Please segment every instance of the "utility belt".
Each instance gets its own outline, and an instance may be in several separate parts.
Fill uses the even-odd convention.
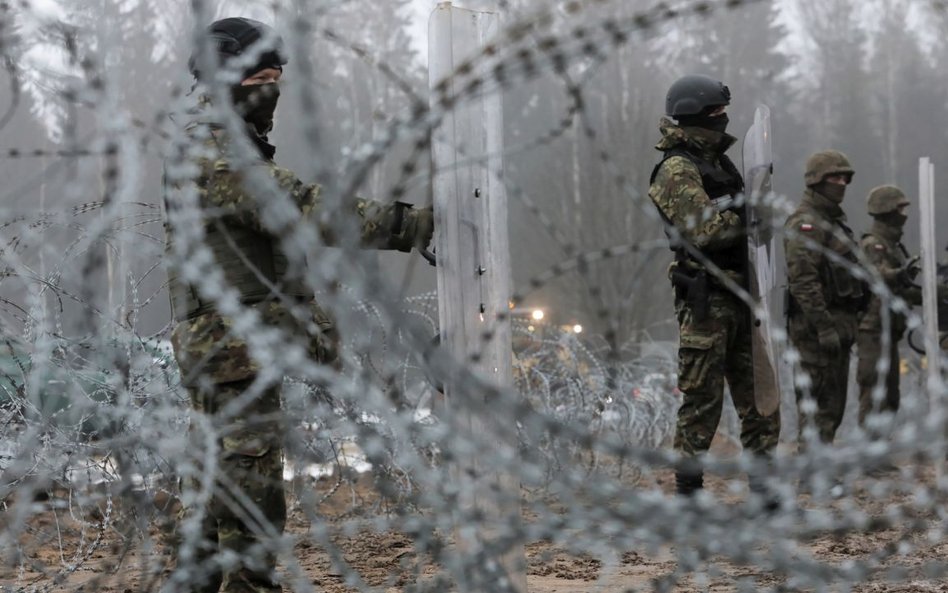
[[[734,272],[740,276],[744,276],[748,263],[746,249],[742,246],[732,248],[718,251],[702,252],[702,254],[708,261],[721,270]],[[691,256],[685,248],[672,248],[675,255],[675,260],[681,267],[697,269],[698,268],[704,268],[702,264]]]

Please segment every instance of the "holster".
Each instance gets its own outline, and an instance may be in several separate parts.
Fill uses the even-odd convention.
[[[686,302],[693,313],[695,322],[702,322],[708,318],[710,306],[710,286],[708,274],[704,269],[690,272],[677,268],[671,271],[671,281],[676,290],[676,297]]]

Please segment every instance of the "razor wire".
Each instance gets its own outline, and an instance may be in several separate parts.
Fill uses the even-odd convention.
[[[926,418],[909,397],[904,410],[913,415],[884,444],[864,440],[777,459],[772,467],[750,458],[711,460],[706,465],[714,474],[768,473],[787,504],[782,513],[764,517],[739,493],[723,504],[702,493],[694,508],[648,484],[644,473],[665,471],[679,460],[668,448],[680,395],[675,392],[674,357],[668,348],[647,355],[648,340],[618,341],[607,306],[600,302],[596,316],[610,328],[600,343],[556,326],[515,318],[515,389],[502,391],[471,374],[465,389],[497,392],[497,408],[470,412],[518,418],[519,461],[496,459],[496,469],[521,472],[527,522],[505,542],[551,541],[576,554],[590,554],[612,568],[629,549],[646,555],[672,545],[677,566],[638,590],[664,591],[724,578],[738,590],[823,590],[834,585],[944,578],[947,564],[936,559],[920,567],[908,559],[912,550],[943,541],[944,484],[935,483],[925,468],[945,452],[928,450],[944,419]],[[1,580],[20,591],[78,590],[77,574],[91,569],[93,586],[129,578],[138,561],[136,586],[155,591],[165,582],[182,583],[204,568],[167,561],[192,526],[175,515],[183,499],[207,496],[206,490],[183,492],[177,479],[205,455],[182,435],[200,419],[190,414],[167,340],[170,328],[149,336],[138,335],[134,319],[162,296],[160,287],[138,294],[163,257],[157,205],[130,200],[135,184],[115,159],[102,173],[105,200],[57,211],[2,214],[4,280],[21,291],[4,302],[4,335],[12,366],[3,369],[3,427],[10,450],[3,453],[0,496],[6,515],[0,537],[10,570]],[[436,331],[434,296],[424,295],[399,302],[392,290],[371,279],[363,257],[344,244],[341,257],[331,257],[306,279],[329,302],[346,330],[342,370],[319,369],[290,350],[282,361],[274,352],[282,342],[250,315],[244,329],[255,350],[286,376],[283,427],[287,432],[286,464],[292,468],[291,505],[307,526],[278,542],[288,590],[315,589],[296,542],[310,541],[328,556],[327,576],[365,592],[393,582],[369,582],[347,556],[339,534],[400,532],[413,540],[419,565],[402,586],[406,590],[437,591],[490,572],[503,546],[470,558],[449,544],[457,510],[446,459],[488,451],[501,435],[486,434],[474,442],[456,442],[434,412],[439,375],[468,363],[424,356]],[[477,95],[513,88],[550,71],[561,77],[569,104],[560,123],[512,150],[528,152],[556,141],[580,121],[582,134],[596,149],[592,160],[641,213],[659,222],[639,187],[634,187],[589,123],[583,87],[608,54],[664,25],[750,4],[733,0],[660,6],[625,18],[610,17],[576,26],[560,21],[556,9],[574,19],[603,2],[565,2],[510,26],[497,44],[455,74],[459,95],[437,86],[438,105],[431,110],[411,95],[412,112],[398,118],[349,164],[345,178],[327,185],[329,204],[355,192],[399,142],[413,145],[386,197],[399,200],[419,183],[428,137],[447,112]],[[663,252],[664,238],[586,250],[569,239],[531,194],[504,176],[515,200],[521,199],[562,251],[562,260],[522,282],[511,300],[515,310],[533,293],[575,273],[589,285],[588,271],[601,262]],[[71,159],[141,155],[127,147],[161,139],[181,142],[173,131],[128,122],[94,140],[102,149],[9,150],[8,157]],[[807,551],[803,543],[815,538],[898,531],[890,544],[849,562],[835,563]],[[119,305],[100,307],[87,284],[106,267],[116,268],[129,296]],[[60,232],[66,243],[62,259],[40,273],[34,246]],[[864,478],[864,470],[889,459],[907,463],[896,479]],[[343,493],[353,501],[335,519],[321,514],[324,503]],[[364,58],[366,48],[324,28],[320,35]],[[833,501],[830,491],[839,477],[851,486],[853,497]],[[320,249],[320,238],[291,226],[290,238]],[[398,65],[375,59],[377,71],[397,81]],[[123,258],[148,261],[142,270],[122,269]],[[892,296],[876,277],[871,288],[888,303]],[[807,503],[798,503],[797,482],[810,487]],[[580,61],[588,75],[573,79],[568,68]],[[358,487],[368,467],[370,501]],[[490,65],[488,80],[474,74],[481,61]],[[276,221],[287,217],[277,199],[271,206]],[[143,248],[137,255],[114,247],[123,243]],[[743,581],[733,566],[754,567]],[[107,547],[115,563],[96,561]],[[85,73],[90,80],[100,73],[91,61]],[[901,502],[877,508],[901,492]],[[92,103],[108,104],[107,90]],[[304,116],[303,129],[319,128]],[[228,426],[208,427],[209,437]]]

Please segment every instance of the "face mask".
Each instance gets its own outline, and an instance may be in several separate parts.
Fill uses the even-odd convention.
[[[723,114],[715,117],[710,117],[705,115],[689,116],[683,116],[678,119],[680,126],[697,127],[720,133],[724,133],[728,127],[729,119],[727,112]]]
[[[839,184],[831,183],[825,181],[817,185],[815,188],[819,193],[832,201],[838,204],[842,203],[848,186]]]
[[[257,85],[237,86],[232,89],[232,96],[235,108],[245,121],[252,126],[259,135],[264,137],[272,130],[275,110],[280,96],[280,90],[277,82]]]
[[[889,226],[900,228],[904,226],[908,218],[907,214],[903,214],[896,211],[888,213],[877,217],[880,221]]]
[[[719,116],[706,118],[706,123],[703,127],[716,132],[723,133],[726,131],[729,123],[729,116],[725,113]]]

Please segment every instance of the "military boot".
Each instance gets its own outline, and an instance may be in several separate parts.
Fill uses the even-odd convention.
[[[692,496],[694,493],[703,488],[703,473],[699,471],[697,472],[689,472],[678,470],[676,473],[676,491],[679,496]]]
[[[765,513],[770,514],[776,513],[781,507],[781,502],[779,496],[766,483],[761,477],[749,476],[749,488],[752,497],[758,497],[760,507]]]

